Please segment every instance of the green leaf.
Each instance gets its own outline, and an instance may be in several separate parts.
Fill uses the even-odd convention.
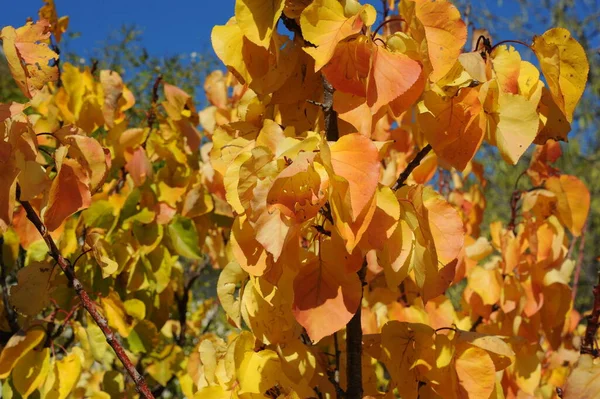
[[[177,216],[169,225],[168,232],[172,245],[176,252],[181,256],[192,259],[202,259],[202,254],[200,250],[198,235],[196,228],[192,220],[182,216]]]

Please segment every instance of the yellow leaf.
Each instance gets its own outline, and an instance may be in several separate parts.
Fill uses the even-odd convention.
[[[535,105],[522,96],[509,94],[500,94],[498,101],[498,113],[494,115],[497,121],[497,126],[492,124],[491,135],[491,142],[498,147],[503,158],[509,163],[516,164],[519,159],[527,149],[535,138],[538,130],[539,120]]]
[[[44,348],[40,350],[32,350],[28,352],[16,362],[12,375],[13,384],[17,391],[25,398],[34,392],[44,381],[48,374],[50,366],[50,348]]]
[[[300,17],[300,24],[304,39],[318,47],[308,47],[303,49],[315,59],[315,71],[318,71],[329,62],[334,53],[336,47],[339,42],[348,37],[359,32],[364,25],[369,25],[374,22],[376,14],[375,9],[370,5],[363,6],[365,11],[356,14],[350,17],[345,16],[343,5],[338,0],[315,0],[307,7],[303,11]]]
[[[285,4],[284,0],[267,1],[259,0],[236,0],[235,9],[235,15],[238,25],[246,38],[261,47],[268,48],[274,31]]]
[[[69,395],[79,380],[82,367],[79,355],[76,353],[72,353],[55,362],[54,370],[55,380],[51,390],[46,395],[45,399],[66,399]]]
[[[589,65],[584,48],[573,38],[568,30],[563,28],[552,28],[540,36],[534,37],[532,48],[537,57],[555,102],[565,115],[568,121],[572,122],[572,117],[576,106],[584,92],[589,70]]]
[[[129,334],[131,330],[131,326],[127,319],[129,317],[126,312],[125,308],[118,294],[111,290],[108,296],[101,298],[102,307],[103,307],[106,318],[111,328],[114,328],[122,337],[126,338]]]
[[[51,66],[47,65],[58,60],[58,54],[51,50],[46,42],[50,35],[50,25],[48,21],[42,20],[35,23],[29,22],[24,26],[15,30],[12,26],[4,27],[0,33],[0,39],[2,39],[4,53],[6,57],[10,71],[18,86],[26,97],[31,98],[47,83],[56,81],[58,77],[58,69],[56,65]]]
[[[269,350],[263,350],[259,352],[250,351],[245,353],[243,361],[239,368],[238,374],[238,378],[240,385],[240,393],[251,393],[260,394],[265,392],[278,383],[282,378],[282,371],[281,362],[276,352]]]
[[[217,294],[222,307],[232,323],[239,328],[241,328],[241,312],[240,314],[241,303],[240,299],[243,291],[244,282],[247,278],[248,274],[242,270],[238,263],[234,262],[230,262],[220,273],[217,285]],[[238,295],[234,294],[239,290]]]
[[[44,338],[46,334],[44,327],[38,325],[31,328],[27,331],[19,331],[10,338],[0,354],[0,378],[4,379],[8,376],[18,360],[38,345]]]
[[[97,263],[101,266],[103,278],[106,278],[114,273],[118,270],[118,264],[110,257],[109,250],[110,246],[105,240],[102,233],[91,231],[85,237],[86,244],[91,249],[93,256]]]
[[[430,72],[429,79],[434,82],[445,76],[452,68],[460,55],[467,38],[467,28],[461,17],[457,8],[447,0],[420,0],[414,1],[410,0],[400,2],[401,15],[407,22],[410,28],[410,32],[417,42],[421,43],[421,48],[426,51],[427,68]]]

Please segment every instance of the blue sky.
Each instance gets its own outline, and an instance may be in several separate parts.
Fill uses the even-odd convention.
[[[234,0],[117,0],[54,0],[59,15],[68,15],[70,19],[69,32],[80,32],[81,37],[70,41],[69,49],[84,57],[91,55],[91,50],[124,24],[134,23],[143,30],[143,43],[151,53],[158,55],[169,55],[196,52],[212,51],[210,44],[210,31],[215,24],[224,24],[234,12]],[[42,0],[6,0],[11,5],[2,7],[0,14],[0,27],[10,25],[17,27],[23,25],[28,15],[37,20],[37,12],[42,4]]]
[[[59,15],[69,15],[70,21],[69,32],[78,32],[82,36],[69,42],[69,49],[86,58],[92,55],[92,49],[108,38],[109,34],[117,30],[124,24],[134,23],[143,30],[143,43],[153,55],[167,55],[212,52],[210,41],[210,31],[215,24],[224,24],[234,13],[235,0],[59,0],[55,0]],[[24,24],[26,18],[30,16],[37,20],[37,12],[42,3],[40,0],[11,1],[9,7],[4,7],[0,15],[0,26],[12,25],[16,27]],[[506,17],[519,12],[518,1],[512,0],[499,1],[489,0],[486,2],[492,11]],[[379,1],[370,1],[375,5]]]

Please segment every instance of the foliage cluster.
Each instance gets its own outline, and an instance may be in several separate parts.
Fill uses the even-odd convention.
[[[553,28],[527,42],[492,42],[486,36],[476,37],[471,51],[463,51],[469,31],[457,8],[447,0],[385,1],[382,19],[373,6],[353,0],[237,0],[233,19],[212,30],[213,49],[228,71],[214,70],[203,84],[209,106],[197,112],[192,96],[160,77],[154,79],[143,119],[130,114],[137,99],[116,70],[81,68],[60,60],[57,50],[69,19],[57,16],[53,1],[47,0],[37,21],[18,28],[4,27],[0,35],[10,71],[26,101],[0,103],[0,255],[2,302],[0,309],[2,398],[151,397],[167,394],[197,398],[438,398],[595,397],[600,395],[600,361],[596,342],[600,313],[600,284],[587,325],[573,307],[572,274],[578,272],[573,243],[585,230],[591,199],[584,182],[555,168],[590,70],[584,49],[564,28]],[[498,149],[498,161],[514,165],[532,144],[537,145],[523,179],[529,179],[528,188],[514,190],[510,219],[481,226],[486,205],[484,166],[473,159],[483,144]],[[190,293],[206,268],[220,269],[216,298],[200,302]],[[227,337],[208,332],[215,306],[222,306],[233,329]],[[537,58],[541,69],[522,59],[512,44],[525,45]]]

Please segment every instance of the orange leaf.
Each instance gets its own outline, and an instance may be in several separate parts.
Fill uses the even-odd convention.
[[[561,175],[560,177],[552,176],[546,182],[546,188],[554,193],[558,200],[556,212],[559,219],[572,233],[576,237],[581,236],[590,208],[590,194],[586,186],[581,180],[574,176],[566,175]]]
[[[377,148],[371,140],[359,134],[350,134],[342,137],[330,147],[331,157],[331,164],[333,171],[336,175],[340,176],[347,180],[349,185],[349,203],[352,210],[352,219],[354,222],[374,196],[378,181],[380,168],[379,155]]]
[[[356,312],[360,303],[362,287],[357,273],[345,271],[357,268],[346,264],[349,259],[354,262],[355,258],[346,253],[344,247],[334,246],[330,238],[322,238],[320,242],[319,255],[308,260],[294,280],[294,296],[293,311],[297,321],[306,329],[311,340],[315,342],[344,328]]]
[[[388,104],[400,96],[408,92],[419,80],[421,73],[421,67],[419,63],[413,60],[406,55],[401,53],[390,52],[383,47],[375,46],[371,62],[372,62],[367,91],[367,103],[371,108],[372,113],[376,113],[381,107]]]
[[[423,103],[419,103],[418,123],[438,157],[462,172],[474,156],[483,141],[486,121],[482,114],[482,108],[478,96],[478,90],[466,88],[461,90],[459,95],[450,99],[442,97],[432,91],[425,92]]]
[[[61,147],[55,152],[56,166],[58,172],[51,184],[46,207],[42,211],[42,217],[45,224],[49,231],[53,231],[59,227],[66,218],[78,211],[89,207],[91,203],[91,198],[89,186],[89,178],[79,163],[72,159],[65,158],[67,147]]]

